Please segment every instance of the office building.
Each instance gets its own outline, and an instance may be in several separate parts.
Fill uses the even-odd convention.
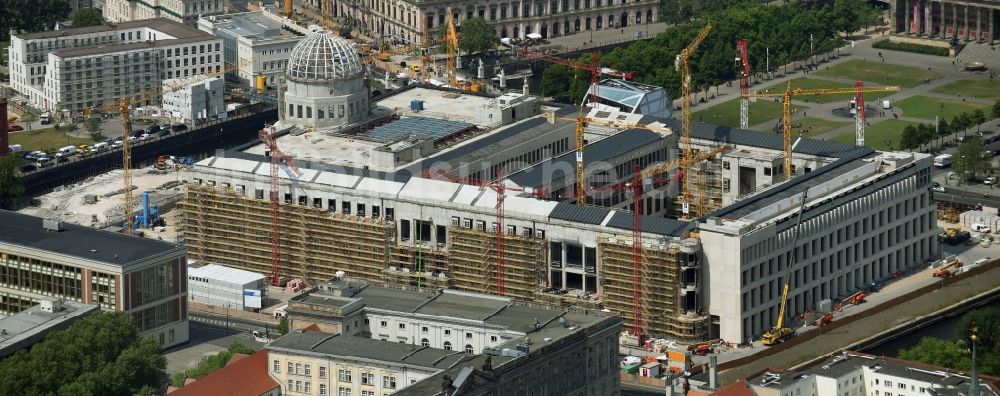
[[[99,312],[99,307],[95,305],[85,304],[47,297],[41,299],[39,304],[18,313],[0,319],[0,358],[4,358],[13,354],[19,350],[27,348],[45,338],[50,332],[64,330],[77,321],[93,313]]]
[[[971,395],[971,377],[966,373],[940,367],[888,357],[846,351],[831,356],[823,361],[794,370],[784,371],[767,370],[747,380],[758,395],[838,396],[843,394],[868,396]],[[1000,378],[981,376],[979,394],[983,396],[1000,396]]]
[[[164,349],[188,341],[186,254],[185,247],[160,241],[97,230],[81,226],[0,210],[0,280],[0,315],[12,315],[25,310],[48,298],[55,298],[71,302],[96,305],[103,309],[124,312],[132,318],[143,335],[152,336]]]
[[[129,22],[138,20],[158,18],[166,19],[192,27],[196,27],[198,17],[224,13],[227,0],[145,0],[141,1],[133,0],[104,0],[103,15],[110,22]]]
[[[249,86],[256,86],[256,77],[263,76],[267,87],[277,86],[279,80],[284,74],[292,48],[308,33],[306,29],[289,20],[264,11],[249,12],[209,16],[200,18],[198,22],[198,28],[222,39],[224,48],[224,60],[227,65],[238,65],[236,71],[227,74],[227,79]]]
[[[444,375],[459,381],[475,382],[477,392],[500,394],[559,394],[610,395],[619,393],[618,358],[618,336],[622,322],[618,317],[601,312],[519,303],[510,298],[449,290],[432,291],[378,286],[365,281],[344,278],[327,282],[291,301],[287,310],[293,332],[268,345],[271,375],[287,394],[332,394],[375,395],[399,394],[411,386],[416,387],[407,394],[426,394],[427,386],[440,388]],[[562,376],[546,377],[553,372],[566,373]]]
[[[222,40],[209,34],[166,19],[151,19],[62,30],[12,35],[9,53],[11,81],[12,88],[27,97],[32,106],[51,111],[82,112],[86,107],[95,109],[113,105],[119,97],[132,97],[138,105],[159,104],[159,96],[144,95],[158,90],[163,80],[208,75],[222,72]]]

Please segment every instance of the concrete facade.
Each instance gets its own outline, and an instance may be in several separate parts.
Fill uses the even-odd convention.
[[[50,296],[79,303],[98,305],[101,309],[121,311],[132,317],[142,334],[154,337],[164,349],[188,341],[186,254],[184,247],[163,242],[131,237],[67,224],[62,231],[52,231],[44,229],[40,218],[0,211],[0,217],[5,225],[0,230],[0,314],[8,315],[22,311]],[[73,245],[73,248],[58,246],[47,248],[45,242]]]
[[[473,17],[480,17],[493,24],[499,37],[523,38],[532,33],[536,33],[548,38],[593,30],[616,29],[620,27],[656,22],[658,18],[659,2],[650,0],[640,0],[633,2],[617,0],[579,0],[503,1],[464,1],[459,3],[436,1],[410,0],[365,1],[357,2],[332,0],[332,16],[343,24],[351,26],[370,36],[394,35],[414,43],[422,43],[424,30],[434,36],[441,25],[446,24],[445,17],[449,10],[453,13],[456,24]],[[304,6],[319,10],[321,0],[309,0]]]
[[[164,93],[162,100],[162,107],[165,112],[169,112],[172,116],[188,122],[195,120],[201,120],[213,118],[226,113],[226,107],[224,101],[224,92],[225,84],[222,78],[217,77],[189,84],[183,88]],[[177,84],[183,84],[185,80],[165,80],[163,84],[168,87]]]
[[[142,95],[157,90],[163,79],[184,78],[222,72],[222,40],[195,29],[162,19],[17,35],[12,36],[9,56],[12,88],[27,97],[32,106],[52,111],[68,110],[75,113],[87,108],[96,109],[114,104],[117,98],[124,96],[135,96],[140,105],[157,103],[157,98]]]
[[[103,15],[110,22],[127,22],[145,19],[162,18],[181,23],[191,27],[196,27],[199,16],[204,16],[224,13],[226,4],[225,0],[105,0]]]
[[[226,75],[244,85],[254,86],[256,76],[265,76],[267,86],[276,86],[284,73],[291,50],[306,34],[307,30],[288,19],[278,17],[271,13],[263,11],[218,15],[203,17],[198,20],[198,28],[222,39],[224,46],[224,59],[227,64],[238,65],[237,72]]]
[[[941,1],[923,0],[893,0],[888,2],[890,6],[890,31],[895,34],[944,40],[958,39],[964,41],[976,41],[993,43],[1000,38],[1000,1],[994,0]]]

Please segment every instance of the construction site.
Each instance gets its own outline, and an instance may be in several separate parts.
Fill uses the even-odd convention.
[[[189,261],[224,265],[265,274],[275,288],[292,281],[314,286],[342,274],[384,284],[423,288],[447,288],[506,296],[517,300],[605,310],[619,314],[629,327],[622,341],[638,347],[655,338],[696,346],[712,339],[734,344],[762,338],[775,344],[795,334],[785,319],[824,311],[870,286],[938,258],[936,208],[929,194],[931,156],[918,153],[876,151],[864,146],[864,93],[899,91],[898,87],[864,87],[758,93],[749,91],[745,41],[737,44],[742,60],[740,129],[692,121],[689,57],[712,29],[709,23],[676,59],[684,82],[677,110],[662,88],[627,81],[635,74],[524,51],[517,56],[589,71],[592,85],[579,105],[548,104],[527,89],[488,95],[463,82],[450,65],[447,84],[413,84],[384,95],[372,96],[365,70],[369,57],[358,55],[350,41],[324,31],[309,33],[291,52],[279,97],[279,122],[261,128],[259,144],[171,164],[163,171],[131,170],[126,144],[123,174],[111,174],[84,183],[111,185],[110,179],[126,179],[119,208],[77,209],[71,196],[50,195],[36,210],[98,223],[128,218],[128,229],[152,230],[187,246]],[[797,95],[855,94],[858,104],[856,145],[793,135],[791,100]],[[783,100],[783,125],[779,134],[748,129],[749,102],[757,97]],[[160,226],[150,225],[152,206],[174,207],[156,197],[161,192],[179,201]],[[154,204],[131,194],[135,187],[152,193]],[[449,43],[456,43],[449,14]],[[128,126],[128,102],[121,115]]]

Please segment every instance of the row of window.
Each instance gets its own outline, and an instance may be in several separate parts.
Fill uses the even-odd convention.
[[[573,11],[587,10],[593,8],[605,7],[604,0],[581,0],[573,0],[573,9],[569,8],[569,0],[550,0],[546,8],[546,1],[538,1],[534,3],[525,0],[520,8],[516,3],[510,4],[490,5],[488,21],[496,21],[499,13],[499,20],[506,20],[509,14],[511,18],[519,18],[519,11],[523,11],[523,17],[539,16],[552,15]],[[479,8],[475,13],[471,10],[466,11],[466,19],[470,19],[475,15],[486,20],[487,8]],[[427,26],[432,29],[435,25],[435,15],[427,15]],[[437,25],[445,24],[446,14],[437,14]],[[457,22],[462,10],[453,10],[454,17]],[[607,0],[607,7],[615,6],[615,0]],[[384,2],[380,12],[386,14]],[[629,0],[621,0],[621,4],[626,4]],[[634,0],[634,2],[641,2],[641,0]],[[396,18],[395,13],[392,18]]]
[[[294,375],[311,376],[311,364],[294,363],[290,361],[287,364],[287,374]],[[374,386],[377,385],[374,373],[366,372],[362,372],[360,375],[361,384]],[[353,371],[348,369],[338,369],[338,382],[352,382],[352,378]],[[392,389],[396,388],[397,384],[397,380],[395,376],[385,375],[382,378],[382,387]],[[327,379],[327,367],[323,366],[318,366],[318,375],[319,379]],[[272,366],[273,373],[280,373],[280,359],[273,359]],[[296,391],[301,391],[303,383],[305,387],[304,392],[309,392],[310,383],[307,381],[295,386]],[[293,388],[291,380],[289,380],[289,389]]]
[[[336,112],[333,106],[330,106],[325,109],[321,108],[317,108],[316,119],[333,119],[335,118],[354,117],[356,113],[360,115],[366,114],[367,110],[364,106],[363,101],[351,101],[348,106],[341,104],[337,105]],[[313,119],[313,106],[295,105],[289,102],[287,116],[302,119]]]

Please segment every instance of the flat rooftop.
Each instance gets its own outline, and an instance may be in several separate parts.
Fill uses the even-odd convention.
[[[267,345],[268,349],[279,351],[284,350],[297,352],[301,351],[335,357],[376,360],[384,362],[409,365],[431,369],[446,369],[471,356],[461,351],[451,351],[440,349],[372,339],[363,337],[317,332],[311,332],[293,331]]]
[[[277,139],[278,145],[287,155],[297,161],[303,160],[320,162],[329,165],[356,168],[370,167],[368,168],[384,171],[391,171],[393,168],[384,168],[374,167],[371,158],[371,151],[384,144],[361,139],[355,139],[339,136],[330,136],[321,131],[314,132],[307,132],[297,136],[289,135],[282,136]],[[263,155],[265,151],[265,146],[262,142],[243,151],[247,153]]]
[[[194,276],[201,277],[213,280],[243,285],[259,281],[265,279],[265,276],[257,273],[215,264],[210,264],[200,267],[188,267],[188,276]]]
[[[476,95],[455,93],[419,87],[408,90],[404,93],[390,96],[378,101],[378,105],[394,110],[409,111],[412,100],[422,100],[424,110],[415,112],[415,115],[427,114],[428,117],[474,123],[476,108],[486,104],[495,99]]]
[[[34,343],[42,340],[50,331],[63,329],[72,323],[88,315],[99,311],[99,307],[95,305],[83,304],[70,301],[60,301],[62,309],[52,313],[42,310],[40,305],[36,305],[14,315],[0,319],[0,328],[4,329],[0,337],[0,358],[7,356]]]
[[[209,34],[177,22],[162,18],[156,18],[124,22],[119,22],[85,27],[20,34],[15,36],[25,40],[36,39],[45,39],[63,37],[69,37],[77,35],[97,33],[140,28],[146,27],[178,39],[209,35]]]
[[[0,249],[7,251],[2,245],[10,245],[44,253],[53,253],[57,255],[67,256],[63,261],[71,261],[77,259],[95,261],[114,266],[123,267],[156,256],[182,256],[186,250],[183,246],[147,238],[137,237],[89,228],[69,223],[64,223],[62,232],[48,231],[42,228],[43,218],[0,210]]]
[[[289,39],[304,38],[304,34],[292,30],[284,26],[282,22],[264,11],[253,11],[249,12],[217,15],[202,18],[212,23],[215,28],[226,31],[233,35],[248,38],[252,41]]]

